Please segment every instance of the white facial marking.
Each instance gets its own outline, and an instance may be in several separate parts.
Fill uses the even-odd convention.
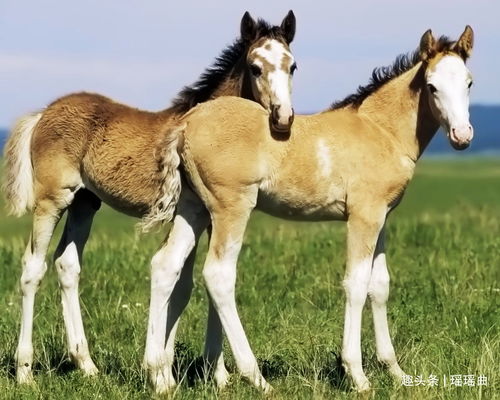
[[[332,166],[330,151],[329,147],[325,144],[324,140],[320,139],[317,143],[317,152],[318,162],[320,174],[323,177],[327,177],[331,174]]]
[[[263,64],[261,60],[257,59],[253,61],[253,64],[258,67],[262,69],[263,68]]]
[[[283,125],[288,125],[289,119],[293,115],[291,96],[291,75],[289,70],[286,71],[282,69],[283,61],[286,56],[290,61],[290,67],[293,63],[293,56],[280,41],[270,39],[266,41],[262,46],[254,50],[254,54],[273,66],[274,70],[269,72],[267,76],[270,92],[270,101],[271,105],[278,106],[278,111],[279,123]]]
[[[269,63],[273,65],[279,70],[284,56],[288,56],[293,61],[293,56],[285,47],[282,43],[276,40],[271,39],[264,42],[262,46],[254,50],[255,54],[264,59]]]
[[[429,71],[427,78],[427,84],[433,86],[434,94],[431,90],[431,105],[440,123],[448,132],[448,134],[452,140],[464,141],[472,139],[472,130],[469,121],[469,86],[472,81],[471,75],[464,62],[460,57],[453,55],[446,55],[435,66],[434,70]]]

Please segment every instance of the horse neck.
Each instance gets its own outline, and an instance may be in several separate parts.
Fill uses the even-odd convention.
[[[246,53],[235,65],[224,81],[217,87],[211,97],[212,98],[216,98],[222,96],[233,96],[240,97],[254,101],[256,101],[252,91],[250,77],[246,65]]]
[[[411,69],[388,82],[364,101],[358,109],[358,114],[366,116],[377,125],[394,136],[399,143],[402,155],[408,156],[412,161],[417,161],[440,126],[433,116],[428,104],[427,92],[423,89],[425,84],[423,64],[419,63]]]
[[[242,97],[254,101],[256,101],[251,88],[249,73],[246,67],[246,52],[236,63],[226,76],[212,91],[208,96],[208,100],[223,96],[231,96]],[[183,110],[175,107],[171,107],[159,112],[159,117],[168,120],[184,114],[187,110]]]

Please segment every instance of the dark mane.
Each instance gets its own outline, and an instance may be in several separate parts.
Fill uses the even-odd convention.
[[[392,65],[388,66],[375,68],[372,73],[371,79],[367,85],[358,87],[356,93],[349,95],[343,100],[335,102],[331,105],[330,110],[333,110],[349,106],[357,108],[362,104],[365,99],[371,95],[388,82],[408,71],[421,61],[419,49],[410,53],[398,55]],[[445,36],[441,36],[436,42],[435,47],[435,52],[453,52],[454,41]]]
[[[204,71],[196,82],[191,85],[184,87],[173,100],[171,109],[176,112],[183,113],[187,111],[199,103],[204,102],[210,99],[212,95],[230,74],[236,64],[245,54],[252,43],[239,38],[226,48],[222,52],[215,60],[213,64]],[[257,23],[257,33],[254,42],[264,37],[285,41],[282,29],[278,26],[273,26],[263,20],[259,19]]]

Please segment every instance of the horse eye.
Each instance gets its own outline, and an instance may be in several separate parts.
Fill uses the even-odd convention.
[[[470,81],[468,85],[468,89],[470,89],[473,84],[473,81]]]
[[[297,69],[297,64],[295,62],[291,65],[290,69],[290,73],[292,76]]]
[[[437,92],[437,88],[433,85],[431,84],[427,84],[427,86],[429,90],[432,94],[435,94]]]
[[[255,64],[251,64],[250,67],[251,72],[255,77],[259,77],[262,73],[262,68]]]

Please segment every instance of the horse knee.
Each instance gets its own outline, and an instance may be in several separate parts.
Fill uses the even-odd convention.
[[[382,304],[386,303],[389,295],[389,288],[390,280],[388,276],[386,277],[380,277],[375,279],[370,282],[369,293],[370,298],[372,302],[374,302]]]
[[[20,281],[21,289],[24,296],[30,291],[36,290],[45,274],[47,268],[46,264],[43,259],[37,257],[30,254],[23,257],[23,269]]]
[[[181,257],[170,254],[167,251],[161,250],[153,256],[151,263],[151,276],[152,284],[155,290],[159,290],[162,292],[169,293],[173,288],[180,276],[184,263]]]
[[[80,272],[80,268],[78,254],[75,243],[71,242],[72,243],[68,244],[62,254],[55,260],[55,264],[58,274],[60,284],[63,289],[70,289],[74,288],[78,284]]]
[[[377,264],[377,260],[376,261],[372,273],[369,286],[369,294],[371,301],[377,304],[386,304],[389,294],[390,277],[385,264]]]
[[[218,263],[205,266],[203,270],[203,277],[206,283],[209,293],[216,302],[219,302],[229,298],[234,294],[236,275],[235,271],[230,266],[226,267]]]
[[[363,306],[366,300],[366,298],[369,281],[366,277],[362,277],[358,276],[357,278],[351,277],[344,279],[343,284],[344,289],[346,296],[348,304],[355,306]]]

